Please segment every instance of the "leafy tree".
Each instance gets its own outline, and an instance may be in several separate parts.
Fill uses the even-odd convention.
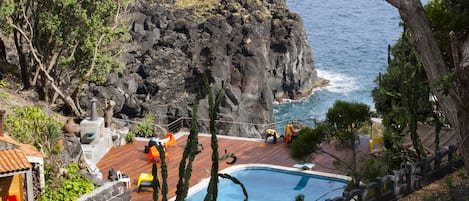
[[[448,58],[445,59],[442,52],[443,47],[442,43],[435,38],[434,31],[439,32],[441,27],[436,27],[436,23],[431,25],[427,18],[427,14],[430,16],[438,12],[430,12],[426,13],[420,0],[385,0],[398,9],[401,17],[404,22],[409,29],[420,59],[424,68],[432,90],[446,118],[453,128],[456,134],[460,144],[460,151],[467,167],[469,163],[469,101],[469,86],[469,70],[469,34],[467,23],[467,11],[469,7],[468,1],[464,0],[444,0],[438,1],[450,6],[441,10],[443,15],[430,17],[433,21],[445,19],[454,12],[457,20],[462,19],[461,24],[456,25],[452,23],[448,25],[454,34],[449,35],[451,51],[454,66],[448,65]],[[451,34],[446,33],[440,32],[443,34]]]
[[[459,63],[460,59],[459,53],[453,51],[457,42],[457,41],[466,39],[469,35],[468,31],[469,27],[469,2],[465,0],[430,0],[424,7],[426,13],[439,47],[440,47],[446,65],[451,68],[455,68],[455,64]]]
[[[290,156],[297,160],[306,161],[310,161],[313,154],[317,153],[322,149],[320,143],[324,141],[327,134],[325,125],[320,125],[316,121],[316,128],[304,127],[299,131],[299,135],[298,140],[293,140],[290,149]]]
[[[341,143],[351,145],[355,144],[355,140],[357,139],[357,132],[365,123],[369,121],[370,117],[370,113],[369,108],[367,105],[360,103],[351,103],[339,100],[334,103],[333,107],[329,109],[326,115],[326,122],[330,125],[334,132],[333,134]]]
[[[340,165],[344,165],[347,169],[351,170],[352,183],[353,187],[358,187],[360,183],[361,178],[358,174],[357,157],[357,152],[355,148],[355,142],[358,138],[357,132],[361,127],[363,125],[370,120],[370,113],[369,106],[362,103],[350,103],[338,100],[334,103],[333,107],[329,109],[326,115],[326,122],[332,129],[334,131],[333,136],[336,136],[340,141],[345,143],[351,146],[352,150],[352,155],[351,164],[345,163],[341,161],[338,161]]]
[[[346,170],[352,178],[350,185],[350,187],[358,187],[363,177],[365,177],[365,172],[372,172],[367,168],[374,168],[372,167],[367,167],[358,161],[366,161],[358,157],[357,151],[355,148],[355,141],[358,137],[357,132],[363,124],[369,121],[370,115],[369,107],[367,105],[360,103],[350,103],[342,101],[336,101],[333,106],[333,107],[328,110],[326,120],[323,122],[316,122],[316,128],[311,128],[305,127],[300,130],[298,140],[294,140],[291,145],[290,154],[291,157],[297,160],[310,161],[313,154],[318,153],[324,153],[334,158],[336,167]],[[337,138],[345,144],[351,147],[352,158],[348,159],[343,159],[335,155],[322,147],[321,145],[325,140],[331,136]]]
[[[84,112],[80,108],[78,99],[82,89],[82,84],[89,81],[99,84],[105,81],[105,75],[111,72],[120,70],[123,66],[117,59],[121,52],[121,46],[117,43],[126,36],[127,31],[120,19],[126,5],[125,0],[117,0],[82,1],[74,0],[59,1],[49,0],[37,1],[21,0],[17,1],[8,0],[0,2],[0,20],[2,25],[0,31],[5,37],[13,37],[20,67],[23,84],[25,88],[34,87],[38,89],[42,99],[50,103],[55,103],[57,98],[61,99],[70,110],[77,116],[83,116]],[[64,90],[70,86],[75,86],[74,90]]]

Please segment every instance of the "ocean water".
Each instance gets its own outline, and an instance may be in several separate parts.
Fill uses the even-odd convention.
[[[376,85],[374,81],[380,72],[385,72],[387,67],[387,46],[395,44],[403,29],[399,26],[400,20],[399,11],[383,0],[374,1],[366,0],[286,0],[291,11],[297,13],[302,17],[308,39],[313,52],[315,67],[320,77],[330,80],[330,86],[315,90],[311,96],[304,100],[279,104],[274,106],[275,120],[282,126],[282,122],[296,120],[310,125],[309,119],[316,119],[323,120],[328,110],[336,100],[365,103],[374,111],[374,106],[371,91]]]

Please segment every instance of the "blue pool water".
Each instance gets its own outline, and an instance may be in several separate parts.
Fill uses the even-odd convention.
[[[251,167],[236,171],[229,174],[240,180],[247,189],[250,201],[283,201],[294,200],[298,194],[304,194],[306,201],[320,200],[324,200],[328,198],[334,198],[341,195],[345,186],[347,181],[340,179],[297,172],[261,167]],[[233,183],[227,179],[221,179],[219,185],[218,200],[223,201],[239,201],[244,200],[244,195],[239,185]],[[206,194],[206,187],[186,199],[186,201],[203,201]]]

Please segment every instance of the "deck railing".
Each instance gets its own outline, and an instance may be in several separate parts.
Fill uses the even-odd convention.
[[[216,125],[223,128],[222,124],[229,125],[225,127],[233,128],[231,127],[249,126],[254,127],[260,131],[264,131],[267,129],[276,129],[279,133],[283,134],[283,130],[286,124],[295,121],[300,124],[309,125],[313,122],[309,119],[302,119],[298,120],[298,119],[293,120],[289,119],[290,120],[285,120],[279,121],[272,123],[258,123],[240,122],[220,120],[215,121]],[[192,120],[190,117],[181,117],[165,125],[159,125],[164,128],[168,131],[176,133],[180,131],[187,131],[191,128]],[[203,119],[199,118],[197,120],[200,132],[205,133],[209,133],[209,129],[203,126],[208,125],[210,120],[208,119]],[[218,129],[218,134],[228,134],[227,131],[223,131],[223,129]]]
[[[292,123],[292,121],[296,121],[299,125],[314,126],[314,120],[310,118],[303,119],[291,119],[283,120],[272,123],[261,123],[241,122],[221,120],[215,120],[217,130],[217,134],[235,136],[253,137],[258,136],[257,133],[263,134],[266,129],[274,129],[280,134],[284,134],[284,130],[287,123]],[[157,131],[164,134],[164,132],[169,131],[175,133],[182,131],[189,131],[191,127],[192,121],[191,117],[179,117],[178,119],[171,121],[175,117],[169,116],[160,115],[156,116],[155,114],[153,124],[152,124]],[[198,118],[197,120],[199,128],[199,133],[209,133],[208,125],[210,120],[206,119]],[[114,118],[115,121],[125,122],[131,124],[136,125],[142,123],[144,119],[140,120],[126,120]],[[170,122],[166,124],[165,122]]]
[[[166,125],[162,125],[162,127],[166,128],[166,129],[171,132],[175,132],[184,131],[186,128],[187,132],[191,127],[192,123],[192,119],[189,117],[181,117],[176,120]],[[232,127],[237,125],[254,126],[261,129],[275,128],[276,123],[268,124],[251,123],[245,122],[226,121],[222,120],[217,120],[215,121],[216,125],[226,124],[231,126],[228,127]],[[209,133],[209,130],[203,125],[208,125],[210,120],[208,119],[203,119],[199,118],[197,120],[200,132],[205,133]],[[220,134],[226,134],[222,132],[221,132]]]
[[[402,166],[400,170],[394,170],[392,175],[388,175],[381,177],[377,177],[375,181],[362,186],[358,189],[354,189],[348,192],[344,192],[343,196],[332,199],[326,199],[326,201],[377,201],[388,201],[395,200],[415,191],[446,175],[447,175],[463,165],[462,159],[456,159],[455,154],[458,146],[453,145],[446,149],[436,152],[436,154],[425,158],[420,161]]]

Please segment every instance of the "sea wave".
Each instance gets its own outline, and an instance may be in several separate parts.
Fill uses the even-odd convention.
[[[319,77],[323,78],[330,81],[330,83],[328,86],[324,87],[324,90],[327,90],[331,92],[346,94],[354,91],[359,89],[357,82],[356,77],[347,76],[347,75],[339,73],[326,70],[316,69],[317,72]]]

